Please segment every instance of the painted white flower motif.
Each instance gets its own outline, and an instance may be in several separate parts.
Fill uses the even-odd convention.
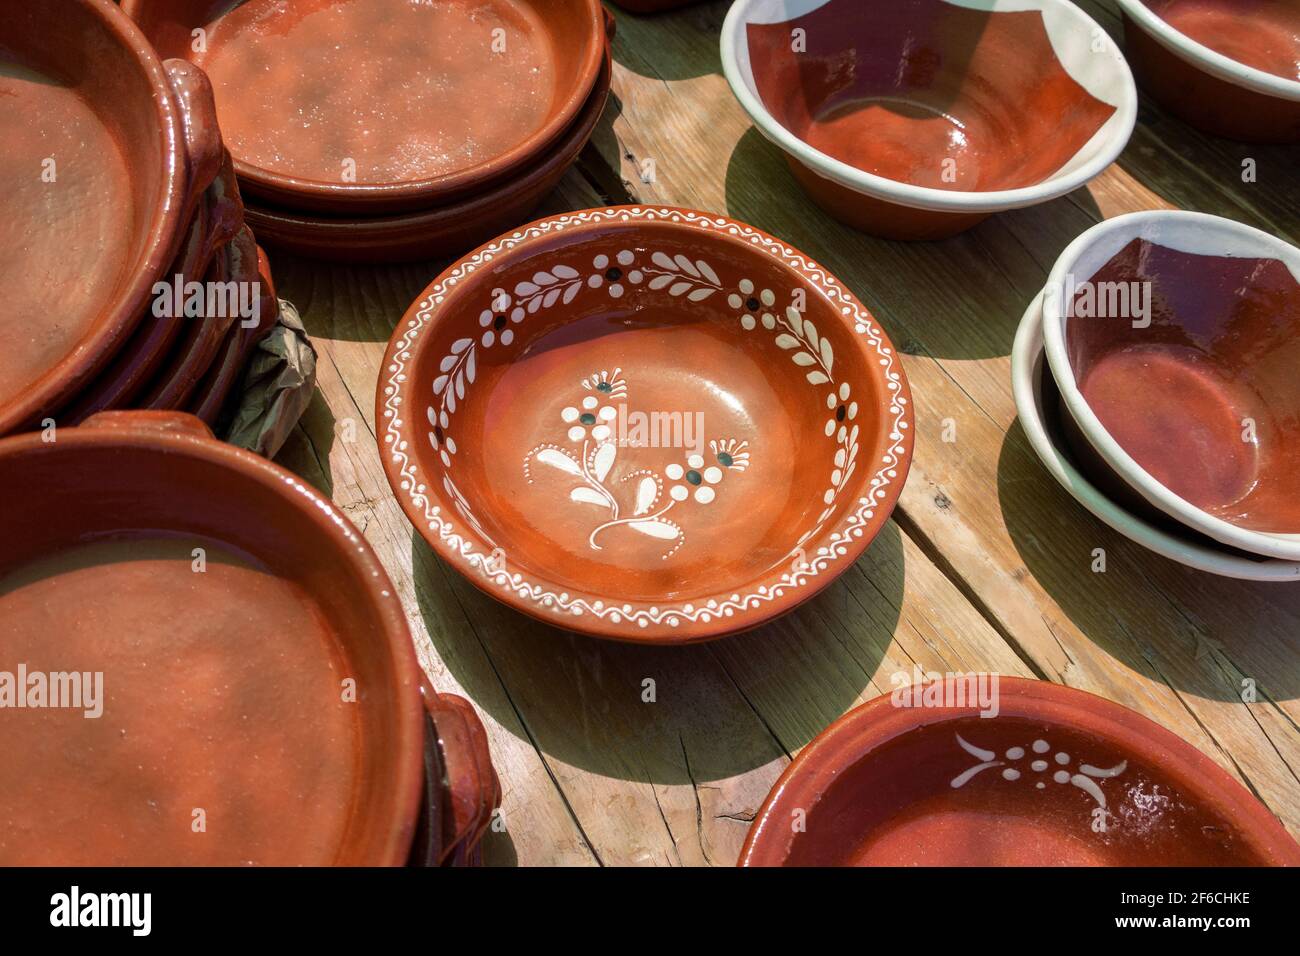
[[[580,407],[567,406],[561,410],[561,420],[570,427],[566,433],[570,441],[577,442],[584,440],[588,434],[595,442],[603,442],[609,439],[612,433],[611,423],[617,418],[617,409],[609,405],[602,406],[596,396],[587,396],[582,399]]]
[[[716,459],[723,467],[733,471],[743,471],[748,467],[750,456],[748,450],[748,442],[735,439],[725,439],[721,440],[710,440],[709,446]]]
[[[604,550],[598,539],[609,529],[619,527],[672,544],[662,557],[667,559],[685,544],[685,532],[675,520],[666,516],[674,507],[692,497],[699,505],[708,505],[716,498],[716,488],[727,471],[744,472],[749,462],[748,442],[735,439],[710,440],[711,462],[699,453],[688,454],[685,467],[679,463],[669,464],[662,475],[645,467],[615,478],[610,474],[621,449],[612,439],[610,423],[618,416],[614,405],[601,406],[597,395],[624,397],[628,389],[619,369],[598,371],[581,382],[593,394],[584,397],[579,405],[564,406],[560,413],[569,441],[580,449],[553,443],[539,444],[524,457],[523,470],[528,483],[534,483],[533,464],[544,464],[574,480],[567,494],[571,502],[605,509],[608,517],[590,532],[588,542],[593,551]],[[665,477],[674,484],[665,493]]]
[[[1063,751],[1055,752],[1050,762],[1047,757],[1052,748],[1049,742],[1041,738],[1033,741],[1028,749],[1017,746],[1009,748],[1000,760],[995,752],[978,747],[968,742],[959,734],[955,734],[958,745],[979,762],[963,771],[950,782],[951,788],[958,789],[984,770],[1003,766],[1002,777],[1011,783],[1020,779],[1024,773],[1016,764],[1029,757],[1027,772],[1042,776],[1055,766],[1049,778],[1057,784],[1070,784],[1082,790],[1093,798],[1099,811],[1107,809],[1106,797],[1095,780],[1117,777],[1127,769],[1127,760],[1109,768],[1100,768],[1084,763],[1078,765],[1077,772],[1071,772],[1068,768],[1072,761],[1071,755]],[[1047,787],[1046,779],[1038,779],[1035,783],[1036,788],[1041,790]]]
[[[592,288],[607,287],[608,294],[615,299],[621,298],[626,290],[621,281],[625,278],[625,269],[634,263],[635,254],[625,249],[618,252],[613,260],[606,254],[599,254],[593,258],[593,267],[598,271],[588,279],[588,285]],[[626,280],[635,284],[641,282],[641,274],[634,270],[636,277],[635,282],[629,274]]]
[[[627,393],[626,380],[621,377],[621,368],[616,367],[612,372],[604,370],[594,373],[582,381],[583,387],[589,390],[593,390],[603,393],[607,399],[614,399],[626,397]]]
[[[738,285],[739,292],[731,294],[727,299],[730,307],[741,312],[740,320],[743,328],[752,331],[760,322],[765,329],[772,330],[776,328],[778,321],[776,315],[771,311],[776,301],[775,293],[769,289],[757,290],[751,279],[741,279]]]

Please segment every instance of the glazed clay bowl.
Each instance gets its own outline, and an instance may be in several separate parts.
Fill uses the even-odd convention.
[[[524,174],[485,192],[441,207],[397,216],[358,218],[315,216],[246,202],[245,217],[260,241],[272,247],[323,260],[382,263],[455,256],[522,222],[556,186],[589,141],[602,114],[610,90],[611,60],[607,53],[594,89],[572,127]]]
[[[216,441],[197,419],[177,413],[109,412],[45,441],[38,432],[0,441],[0,493],[25,505],[9,512],[0,557],[0,639],[9,667],[22,663],[29,673],[101,674],[100,717],[86,718],[86,707],[0,710],[6,757],[0,764],[0,818],[7,822],[0,857],[3,864],[80,865],[402,864],[410,851],[419,802],[423,736],[418,670],[401,603],[371,548],[327,499],[266,460]]]
[[[1090,694],[1046,682],[999,677],[994,708],[980,706],[971,680],[900,688],[847,713],[806,746],[783,773],[755,819],[740,857],[741,866],[1222,866],[1300,864],[1300,848],[1270,812],[1212,760],[1159,725],[1126,708]]]
[[[149,304],[152,285],[176,256],[194,205],[220,160],[220,143],[200,74],[185,64],[163,64],[133,24],[109,0],[51,0],[37,4],[6,0],[0,4],[0,97],[7,103],[0,115],[0,177],[7,185],[0,199],[0,346],[0,435],[37,422],[85,387],[131,336]]]
[[[1188,567],[1231,578],[1262,581],[1300,581],[1300,563],[1262,557],[1233,549],[1197,532],[1153,509],[1090,450],[1071,440],[1062,421],[1068,414],[1061,409],[1060,393],[1047,367],[1042,331],[1043,295],[1035,296],[1019,325],[1011,357],[1012,386],[1019,420],[1033,451],[1056,481],[1095,517],[1142,547]]]
[[[835,277],[776,239],[726,217],[662,207],[613,207],[562,215],[508,233],[450,266],[409,310],[391,340],[376,395],[384,466],[399,503],[436,552],[476,585],[505,603],[550,624],[601,637],[652,643],[698,642],[757,626],[813,595],[854,562],[886,521],[905,480],[912,449],[910,398],[899,358],[872,316]]]
[[[1300,505],[1296,498],[1294,477],[1300,467],[1300,381],[1293,373],[1300,356],[1300,250],[1262,232],[1232,221],[1198,213],[1155,211],[1119,216],[1089,229],[1065,249],[1052,270],[1044,303],[1043,332],[1051,373],[1061,393],[1070,430],[1152,508],[1224,544],[1260,555],[1300,561]]]
[[[1192,125],[1210,133],[1245,142],[1284,143],[1300,141],[1300,5],[1293,0],[1117,0],[1124,16],[1126,46],[1138,80],[1162,105]]]
[[[604,14],[598,0],[475,0],[432,4],[398,0],[253,0],[232,4],[228,0],[124,0],[123,7],[164,55],[191,59],[212,77],[223,133],[235,160],[242,191],[258,201],[297,210],[362,216],[426,208],[473,194],[521,173],[572,124],[596,81],[605,42]],[[195,29],[204,31],[201,50],[195,50]]]
[[[731,88],[761,133],[783,150],[798,181],[819,205],[842,221],[876,235],[899,239],[936,239],[956,234],[995,212],[1029,206],[1062,196],[1092,179],[1120,154],[1134,126],[1137,102],[1133,80],[1119,50],[1093,21],[1067,0],[1027,0],[1013,4],[991,0],[902,0],[890,3],[855,0],[737,0],[722,28],[722,63]]]

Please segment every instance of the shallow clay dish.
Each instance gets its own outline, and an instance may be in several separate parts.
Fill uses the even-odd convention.
[[[153,284],[175,257],[189,225],[188,213],[211,177],[219,148],[214,117],[202,114],[204,99],[192,85],[201,74],[181,62],[166,68],[133,24],[109,0],[0,0],[0,119],[0,178],[6,185],[0,197],[0,345],[0,435],[30,424],[56,411],[88,384],[131,336],[148,305]]]
[[[1120,154],[1134,126],[1137,103],[1133,80],[1119,50],[1095,22],[1066,0],[1026,0],[1012,4],[990,0],[907,0],[891,3],[864,3],[859,0],[737,0],[722,28],[722,64],[731,88],[760,131],[784,151],[799,182],[824,209],[849,224],[886,238],[933,239],[959,233],[992,213],[1036,204],[1064,195],[1093,178]]]
[[[523,221],[552,191],[588,142],[602,114],[610,90],[611,60],[606,54],[595,88],[572,127],[524,174],[482,194],[425,211],[398,216],[358,219],[308,215],[245,202],[245,219],[265,245],[316,258],[347,262],[388,262],[444,257],[458,254]]]
[[[164,55],[191,59],[212,77],[224,137],[236,160],[241,187],[249,197],[288,208],[358,215],[428,207],[470,194],[522,171],[571,124],[593,88],[604,47],[604,16],[598,0],[465,0],[455,3],[413,3],[409,0],[259,0],[124,0],[123,6]],[[205,49],[195,51],[192,33],[203,28]]]
[[[1300,4],[1292,0],[1117,0],[1124,16],[1127,52],[1139,81],[1167,108],[1192,125],[1211,133],[1248,142],[1300,142]]]
[[[1104,523],[1145,548],[1184,565],[1218,575],[1257,581],[1300,581],[1300,563],[1261,557],[1227,547],[1159,513],[1154,518],[1145,500],[1135,506],[1132,491],[1095,455],[1079,455],[1080,449],[1072,444],[1061,421],[1060,394],[1047,367],[1042,332],[1042,295],[1033,299],[1018,328],[1011,358],[1012,384],[1019,420],[1033,450],[1051,475],[1085,508]]]
[[[611,207],[541,220],[495,240],[449,267],[408,311],[390,343],[376,398],[386,473],[404,510],[436,551],[487,593],[546,622],[595,635],[632,641],[676,643],[704,640],[756,626],[808,599],[851,565],[884,524],[900,492],[911,460],[911,409],[906,380],[894,349],[866,308],[820,266],[759,230],[723,217],[673,208]]]
[[[1072,425],[1101,459],[1152,507],[1227,545],[1264,555],[1300,561],[1300,507],[1294,477],[1300,469],[1300,380],[1294,372],[1300,360],[1300,250],[1262,232],[1233,221],[1196,213],[1156,210],[1116,217],[1088,230],[1063,251],[1050,276],[1043,323],[1047,357]]]
[[[937,706],[908,706],[886,694],[846,714],[806,746],[784,772],[755,819],[740,858],[741,866],[857,865],[862,866],[1192,866],[1300,864],[1300,848],[1268,810],[1212,760],[1154,722],[1106,699],[1046,682],[1003,677],[998,681],[997,716],[984,717],[952,680],[932,686]]]
[[[409,853],[418,807],[423,726],[417,666],[401,604],[371,548],[327,499],[266,460],[216,441],[198,419],[174,413],[104,413],[48,443],[37,433],[0,441],[0,493],[26,506],[9,514],[0,556],[0,644],[30,671],[102,672],[102,717],[88,720],[80,709],[6,709],[5,760],[0,765],[0,818],[8,822],[0,859],[5,864],[401,864]],[[206,832],[194,831],[194,808],[205,809]]]

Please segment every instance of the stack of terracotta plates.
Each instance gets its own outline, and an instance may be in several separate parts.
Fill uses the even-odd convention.
[[[220,416],[249,352],[279,314],[265,262],[245,225],[233,169],[219,134],[210,86],[201,71],[182,61],[162,62],[124,14],[106,0],[55,0],[39,4],[0,0],[0,92],[9,104],[0,116],[0,173],[6,184],[0,209],[0,435],[28,427],[75,424],[96,411],[126,407],[192,411],[211,424]]]
[[[156,0],[124,0],[123,5],[163,56],[185,58],[211,76],[220,121],[246,202],[246,217],[262,243],[321,258],[377,261],[455,255],[524,220],[558,181],[588,141],[602,111],[611,84],[606,19],[598,0],[470,0],[457,4],[414,4],[407,0],[306,0],[288,5],[270,0],[250,0],[238,5]]]

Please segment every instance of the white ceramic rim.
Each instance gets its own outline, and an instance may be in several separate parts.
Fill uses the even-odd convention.
[[[979,192],[942,190],[908,184],[869,173],[816,150],[777,121],[763,104],[754,87],[745,34],[747,23],[783,22],[813,11],[832,0],[736,0],[727,14],[721,32],[721,62],[732,91],[761,133],[791,156],[825,178],[863,194],[908,207],[957,213],[990,213],[1033,205],[1067,194],[1097,176],[1119,156],[1131,136],[1136,121],[1138,101],[1134,79],[1118,45],[1094,20],[1067,0],[940,0],[953,5],[996,12],[1040,11],[1050,40],[1067,73],[1093,96],[1116,108],[1112,116],[1067,164],[1043,182],[1017,189]],[[1087,49],[1094,36],[1101,39],[1105,47],[1101,61]],[[1100,95],[1106,85],[1118,81],[1118,97]]]
[[[1296,81],[1252,67],[1218,52],[1181,33],[1139,0],[1117,0],[1125,16],[1149,36],[1180,58],[1205,72],[1225,81],[1260,93],[1293,101],[1300,101],[1300,81]]]
[[[1121,215],[1098,224],[1077,237],[1062,253],[1053,268],[1043,297],[1044,337],[1049,365],[1070,413],[1089,443],[1120,476],[1155,507],[1222,543],[1257,554],[1289,560],[1300,560],[1300,534],[1269,533],[1246,529],[1214,517],[1173,493],[1148,473],[1116,442],[1092,411],[1076,384],[1066,345],[1066,324],[1057,290],[1064,290],[1066,277],[1072,274],[1076,283],[1087,280],[1134,238],[1142,237],[1168,248],[1196,255],[1209,255],[1277,258],[1287,265],[1300,283],[1300,250],[1266,233],[1232,220],[1206,214],[1176,210],[1152,210]]]
[[[1276,559],[1253,560],[1180,538],[1153,526],[1129,512],[1099,491],[1055,444],[1046,429],[1039,401],[1040,394],[1034,374],[1035,359],[1043,352],[1043,293],[1034,297],[1022,319],[1015,338],[1011,358],[1012,389],[1019,420],[1032,448],[1046,469],[1069,494],[1099,520],[1142,547],[1183,565],[1220,576],[1253,581],[1300,581],[1300,564]],[[1041,374],[1052,374],[1045,362]]]

